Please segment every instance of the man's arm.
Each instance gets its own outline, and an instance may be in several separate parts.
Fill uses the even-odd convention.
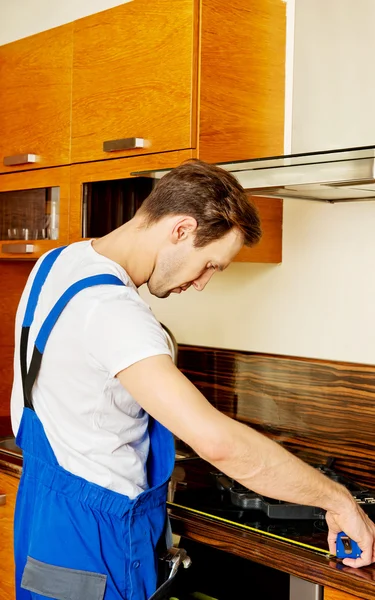
[[[345,559],[345,564],[352,566],[363,566],[375,561],[375,526],[357,505],[348,491],[290,453],[278,444],[252,429],[228,417],[213,407],[196,388],[175,366],[168,355],[161,355],[137,362],[117,375],[122,384],[143,408],[147,412],[195,450],[201,457],[244,486],[260,494],[281,500],[320,507],[327,511],[327,521],[330,529],[329,544],[331,553],[335,555],[335,543],[337,532],[343,531],[360,545],[362,557],[358,559]]]

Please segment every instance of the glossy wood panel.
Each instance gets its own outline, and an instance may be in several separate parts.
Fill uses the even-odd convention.
[[[194,136],[196,125],[192,120],[195,97],[196,63],[196,22],[198,18],[198,0],[179,0],[177,10],[175,0],[137,0],[76,21],[74,26],[73,93],[72,120],[72,163],[109,158],[189,148],[196,144]],[[103,141],[132,137],[144,138],[150,142],[147,148],[120,151],[108,153],[103,151]]]
[[[345,592],[328,587],[325,587],[323,600],[361,600],[362,597],[352,595]],[[360,586],[357,593],[360,594],[361,592]]]
[[[225,3],[220,0],[204,0],[202,4],[200,102],[199,141],[199,157],[209,162],[220,162],[283,154],[284,124],[286,13],[286,3],[281,0],[235,0]]]
[[[179,366],[187,376],[217,408],[232,417],[255,428],[274,439],[311,464],[323,463],[328,457],[335,457],[337,471],[348,474],[358,481],[375,488],[374,456],[375,450],[375,366],[303,359],[210,348],[179,345]]]
[[[13,378],[14,333],[15,315],[20,298],[28,276],[35,263],[32,261],[1,261],[0,266],[0,354],[1,358],[0,363],[0,435],[4,436],[10,434],[10,421],[7,417],[10,413],[10,396]]]
[[[8,172],[70,163],[70,143],[71,109],[73,30],[71,23],[0,47],[0,172]],[[40,163],[5,167],[3,157],[17,154],[33,153],[40,156]]]
[[[278,264],[282,262],[282,239],[283,217],[283,200],[274,198],[252,197],[249,195],[250,199],[258,208],[261,220],[263,233],[262,239],[255,247],[251,248],[244,247],[237,256],[234,262],[272,263]]]
[[[15,596],[14,585],[14,570],[13,547],[13,523],[15,500],[19,482],[17,478],[11,476],[4,473],[0,470],[0,492],[6,494],[6,504],[0,507],[0,594],[1,600],[14,600]]]

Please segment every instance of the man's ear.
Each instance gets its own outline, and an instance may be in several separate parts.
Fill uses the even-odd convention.
[[[171,235],[173,243],[177,243],[185,240],[196,232],[198,225],[196,219],[192,217],[188,216],[180,217],[175,223],[172,230]]]

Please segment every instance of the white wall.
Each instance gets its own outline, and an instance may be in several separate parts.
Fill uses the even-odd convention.
[[[161,320],[173,330],[179,342],[274,353],[369,363],[375,364],[375,267],[375,203],[368,202],[332,205],[293,200],[284,200],[284,256],[282,266],[235,264],[222,274],[217,274],[202,294],[190,290],[183,295],[164,300],[151,299],[146,291],[141,291]],[[287,150],[300,151],[375,143],[375,119],[373,115],[375,88],[371,72],[371,61],[375,48],[375,2],[371,0],[288,0],[290,5],[295,2],[295,39],[288,39],[290,52],[294,51],[294,72],[288,76],[287,104],[290,135],[286,135]],[[50,0],[0,0],[0,44],[10,41],[121,3],[114,0],[78,0],[67,3]]]
[[[77,19],[124,3],[132,0],[125,0],[121,1],[117,0],[0,0],[0,45],[70,22]]]
[[[375,120],[374,116],[375,96],[375,85],[372,69],[375,52],[375,0],[295,0],[295,39],[292,143],[293,151],[297,152],[375,144]]]

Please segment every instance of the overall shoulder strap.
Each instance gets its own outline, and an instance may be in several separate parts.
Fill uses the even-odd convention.
[[[27,372],[27,352],[29,333],[30,327],[33,321],[36,307],[42,288],[49,273],[53,265],[65,247],[65,246],[52,250],[43,260],[34,278],[27,303],[21,330],[20,347],[20,361],[23,392],[25,397],[25,393],[24,384]]]

